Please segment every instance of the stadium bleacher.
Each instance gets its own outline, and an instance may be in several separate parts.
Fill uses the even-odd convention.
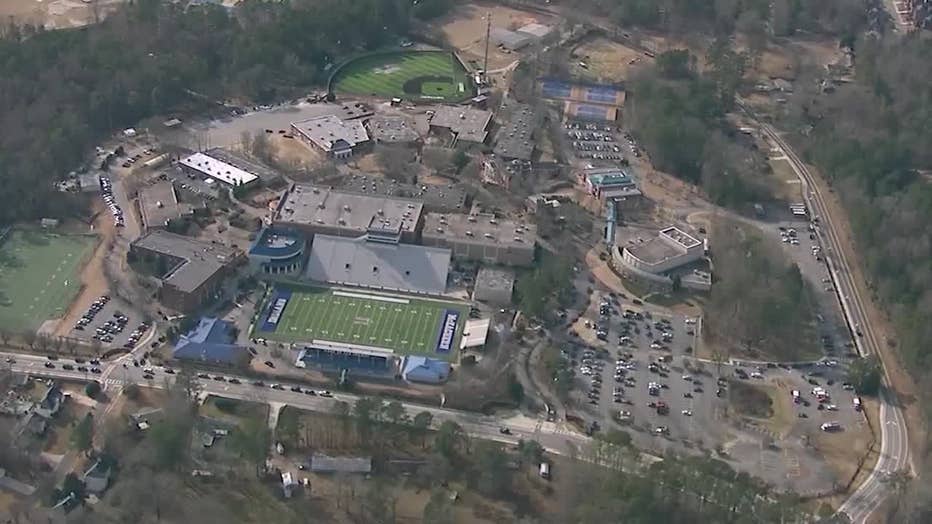
[[[338,371],[346,369],[351,372],[372,375],[389,375],[394,373],[394,360],[388,357],[371,355],[365,355],[313,348],[305,348],[302,358],[308,365],[329,370]]]

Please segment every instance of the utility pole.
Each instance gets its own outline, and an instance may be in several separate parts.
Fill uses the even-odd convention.
[[[486,34],[484,56],[483,71],[483,75],[486,79],[488,76],[488,66],[489,46],[490,42],[491,20],[491,12],[488,12],[486,16],[487,22],[487,29]]]

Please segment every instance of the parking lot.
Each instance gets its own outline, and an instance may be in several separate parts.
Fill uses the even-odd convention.
[[[620,295],[605,294],[594,299],[593,309],[598,313],[598,318],[579,318],[575,328],[594,332],[597,343],[570,346],[563,355],[573,363],[576,374],[576,386],[573,393],[579,404],[595,418],[645,430],[645,436],[660,437],[691,441],[703,438],[696,426],[699,422],[713,420],[714,400],[725,391],[717,392],[715,380],[706,376],[698,377],[683,364],[695,345],[695,319],[648,310]],[[580,338],[590,341],[592,333],[583,333]]]
[[[808,222],[800,220],[779,221],[764,232],[772,242],[781,244],[785,253],[800,269],[801,274],[808,282],[816,300],[817,319],[821,346],[827,356],[842,359],[854,356],[854,345],[850,331],[843,317],[834,286],[825,259],[827,254],[823,252],[816,232],[811,230]]]
[[[90,342],[96,341],[106,348],[114,348],[121,347],[132,349],[143,337],[149,326],[143,323],[140,317],[126,304],[119,299],[113,299],[106,295],[96,299],[71,330],[71,336]]]

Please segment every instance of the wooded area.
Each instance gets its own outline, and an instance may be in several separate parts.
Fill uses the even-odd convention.
[[[5,189],[0,197],[0,224],[43,216],[68,215],[68,199],[54,191],[51,182],[78,168],[94,145],[117,129],[133,126],[146,117],[203,108],[206,100],[269,101],[300,93],[298,88],[322,83],[326,77],[325,67],[355,52],[396,43],[410,23],[412,3],[405,0],[295,0],[288,2],[243,1],[229,16],[224,8],[209,4],[184,10],[179,3],[157,0],[138,0],[123,7],[100,24],[76,30],[46,31],[30,27],[5,27],[0,38],[0,181]],[[427,17],[448,9],[449,1],[437,0],[418,6],[417,14]]]

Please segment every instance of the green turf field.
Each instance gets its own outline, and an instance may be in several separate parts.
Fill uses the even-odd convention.
[[[354,94],[422,100],[459,101],[473,96],[471,83],[466,72],[456,58],[450,52],[436,51],[411,51],[375,55],[362,57],[345,65],[334,79],[333,85],[334,91]]]
[[[316,288],[300,288],[292,290],[292,295],[274,332],[261,331],[255,334],[269,339],[292,342],[317,340],[377,347],[390,349],[400,354],[416,354],[445,358],[456,354],[467,312],[463,305],[411,298],[406,303],[390,302],[378,299],[376,295],[363,290],[353,291]],[[460,315],[451,351],[446,354],[437,353],[436,348],[444,311],[449,309],[460,311]],[[338,296],[334,292],[368,296],[373,298]],[[391,301],[400,297],[390,297]]]
[[[17,331],[37,329],[44,321],[62,316],[81,288],[80,272],[83,264],[90,255],[96,243],[96,237],[85,235],[63,235],[41,231],[14,229],[0,245],[0,328]]]

